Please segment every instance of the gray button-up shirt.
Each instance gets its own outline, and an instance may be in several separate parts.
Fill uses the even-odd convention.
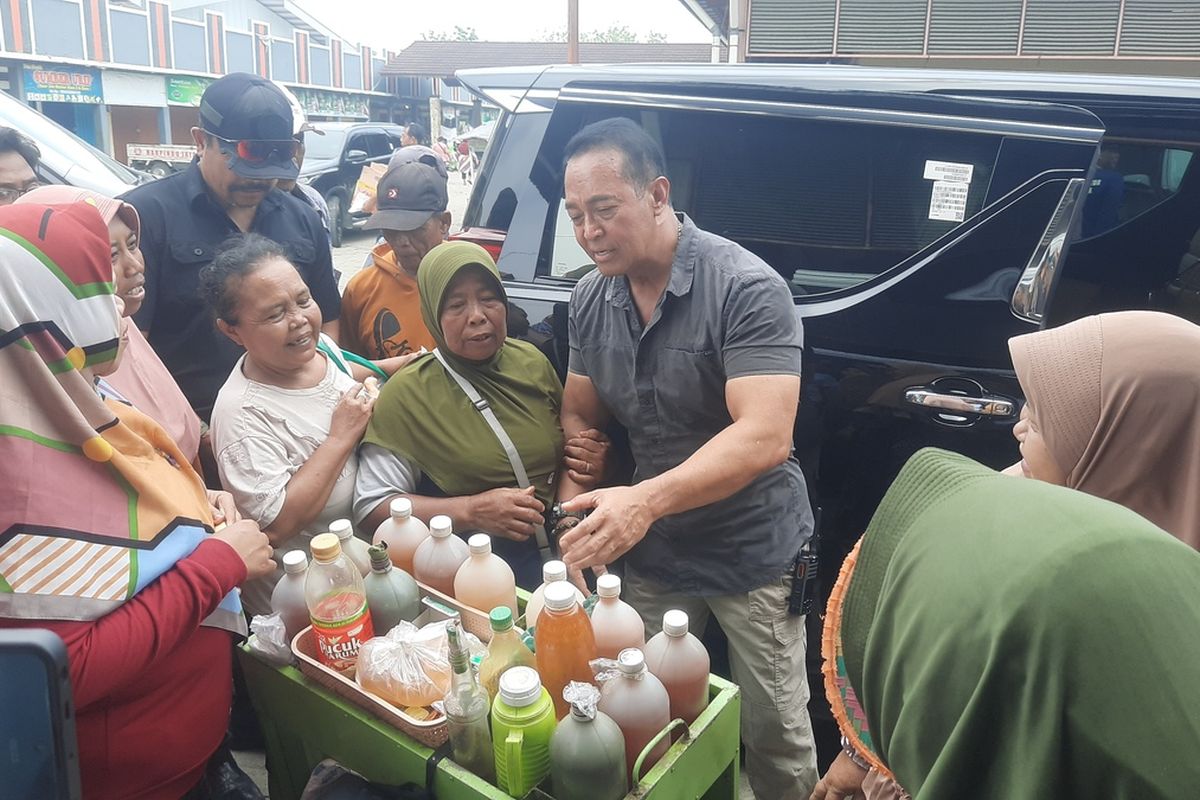
[[[607,409],[627,428],[637,469],[635,480],[652,478],[681,464],[732,421],[725,399],[725,384],[728,379],[753,375],[799,375],[803,332],[786,283],[769,265],[737,244],[701,230],[685,216],[669,282],[648,324],[643,328],[625,277],[606,277],[596,271],[579,280],[572,297],[569,317],[570,371],[590,378]],[[692,595],[720,595],[747,592],[780,577],[811,533],[814,525],[803,476],[794,456],[725,500],[659,520],[628,556],[635,569],[673,590]]]

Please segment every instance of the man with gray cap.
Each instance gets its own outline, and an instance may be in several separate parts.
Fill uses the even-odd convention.
[[[218,246],[230,236],[254,231],[280,244],[307,284],[324,320],[323,331],[336,338],[340,305],[328,240],[315,210],[275,187],[280,179],[294,179],[298,172],[292,110],[282,92],[271,81],[245,73],[232,73],[212,83],[202,95],[198,127],[191,129],[198,156],[186,170],[132,190],[122,198],[137,209],[142,223],[141,249],[146,263],[144,304],[134,318],[202,420],[207,421],[217,394],[242,351],[218,331],[198,291],[200,270],[211,262]]]
[[[429,147],[409,146],[397,150],[376,189],[375,211],[363,228],[382,230],[383,241],[374,248],[369,263],[348,282],[342,298],[342,347],[368,358],[378,360],[413,352],[423,347],[433,349],[435,344],[422,319],[416,277],[421,259],[448,235],[452,215],[448,212],[447,173],[444,164]]]

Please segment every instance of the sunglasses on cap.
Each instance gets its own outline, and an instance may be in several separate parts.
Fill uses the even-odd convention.
[[[233,153],[241,160],[250,164],[263,164],[271,162],[281,163],[294,160],[297,152],[298,143],[295,139],[277,140],[232,140],[210,134],[224,145],[222,149]]]

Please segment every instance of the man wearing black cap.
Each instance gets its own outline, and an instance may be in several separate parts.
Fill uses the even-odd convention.
[[[342,313],[342,346],[370,359],[384,359],[425,348],[433,349],[435,344],[422,319],[416,278],[419,265],[426,253],[446,238],[452,217],[448,211],[447,174],[445,166],[428,147],[410,146],[396,151],[386,172],[377,185],[375,203],[376,210],[363,227],[382,230],[384,241],[372,251],[372,262],[351,279],[344,291]]]
[[[215,330],[212,316],[197,291],[200,270],[211,262],[216,248],[229,236],[253,231],[280,243],[308,285],[322,313],[325,332],[336,338],[340,304],[328,241],[316,212],[303,202],[276,189],[277,180],[297,177],[292,109],[282,93],[271,81],[245,73],[232,73],[211,84],[201,96],[199,127],[192,129],[198,158],[184,171],[132,190],[123,198],[138,210],[142,224],[141,250],[146,262],[146,300],[134,317],[196,411],[206,422],[217,394],[241,353],[239,348]]]

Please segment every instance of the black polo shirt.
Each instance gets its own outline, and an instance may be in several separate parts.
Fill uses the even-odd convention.
[[[197,413],[207,421],[217,394],[243,350],[216,329],[213,316],[199,292],[199,271],[212,261],[217,246],[240,230],[208,192],[196,162],[184,171],[133,189],[121,198],[135,207],[141,217],[141,248],[146,264],[146,298],[135,319]],[[261,201],[250,230],[279,243],[308,285],[326,323],[339,318],[340,301],[328,239],[316,212],[305,203],[275,188]]]

